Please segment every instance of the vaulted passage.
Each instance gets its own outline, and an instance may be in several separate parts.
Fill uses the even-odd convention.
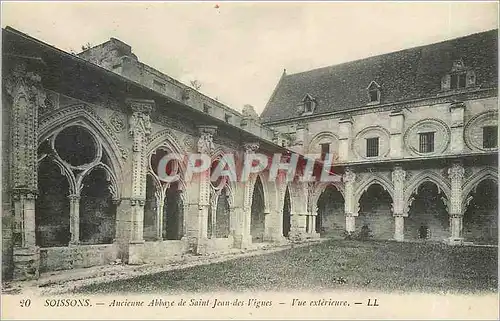
[[[360,208],[358,217],[356,220],[356,230],[369,228],[374,239],[389,239],[393,238],[394,232],[394,219],[391,212],[391,207],[392,199],[388,192],[379,184],[372,184],[362,195],[359,201]]]
[[[35,218],[36,230],[36,241],[37,245],[42,247],[67,246],[71,238],[70,229],[70,217],[69,188],[67,178],[61,174],[61,170],[54,162],[49,159],[44,159],[39,167],[38,178],[39,195],[36,200],[36,214]]]
[[[319,232],[321,237],[342,237],[345,230],[344,200],[342,194],[333,185],[327,186],[318,199],[317,204],[317,209],[316,225],[315,229],[318,234]]]
[[[284,199],[283,214],[283,228],[282,226],[283,232],[283,236],[288,238],[291,227],[291,204],[290,195],[288,187],[287,186]]]
[[[253,192],[251,210],[251,234],[253,242],[263,242],[265,230],[265,210],[264,195],[262,183],[259,176],[257,177],[254,188]]]
[[[464,214],[463,221],[463,228],[462,232],[465,240],[481,244],[498,244],[498,186],[496,182],[490,179],[485,179],[479,183],[475,190],[471,194],[472,198]]]
[[[112,243],[115,237],[116,210],[116,206],[113,202],[106,173],[103,169],[98,168],[93,170],[83,179],[83,187],[81,192],[80,211],[80,241],[84,244],[108,244]]]
[[[405,239],[414,240],[441,240],[450,236],[449,227],[449,216],[445,205],[446,199],[444,195],[433,182],[426,181],[418,187],[416,195],[413,195],[414,199],[411,204],[407,218],[405,218]]]

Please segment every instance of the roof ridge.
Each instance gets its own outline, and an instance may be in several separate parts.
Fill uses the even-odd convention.
[[[284,75],[286,78],[300,75],[306,73],[329,69],[330,68],[337,67],[358,62],[370,60],[387,56],[394,54],[415,50],[427,47],[439,45],[445,43],[456,41],[466,38],[476,36],[480,34],[487,34],[496,31],[498,32],[498,28],[488,30],[474,33],[454,38],[452,38],[440,41],[408,48],[388,52],[380,54],[357,59],[334,64],[298,72]]]

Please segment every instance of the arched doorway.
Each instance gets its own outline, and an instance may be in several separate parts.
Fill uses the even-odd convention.
[[[345,230],[344,198],[335,186],[329,184],[323,191],[317,201],[317,213],[315,230],[321,237],[342,238]]]
[[[391,239],[394,235],[394,219],[391,212],[392,199],[389,193],[378,183],[374,183],[363,193],[359,200],[359,214],[356,220],[356,226],[357,230],[363,229],[363,230],[368,228],[374,239]]]
[[[471,241],[480,244],[498,244],[498,185],[493,179],[483,179],[471,193],[472,198],[464,213],[462,235],[465,241]]]
[[[252,241],[255,243],[259,242],[263,242],[264,238],[265,228],[265,206],[264,191],[263,186],[261,180],[259,176],[257,176],[254,186],[252,198],[251,213],[251,231]]]
[[[285,193],[283,209],[283,227],[282,225],[283,232],[283,236],[288,238],[291,227],[291,205],[290,194],[288,186],[287,187]]]
[[[445,204],[446,200],[445,196],[435,183],[428,181],[424,181],[417,189],[410,206],[407,219],[405,217],[405,239],[414,240],[442,240],[450,236],[449,227],[449,216]]]

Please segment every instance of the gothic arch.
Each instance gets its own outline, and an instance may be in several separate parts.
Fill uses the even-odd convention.
[[[111,167],[109,169],[113,174],[113,180],[116,182],[118,197],[120,196],[118,189],[122,182],[123,161],[127,158],[127,153],[120,144],[118,139],[113,133],[108,124],[102,120],[89,106],[82,104],[77,104],[66,107],[44,116],[39,122],[38,140],[39,145],[54,135],[66,128],[73,126],[77,126],[82,127],[88,131],[97,141],[103,148],[109,158]]]
[[[83,172],[77,179],[77,188],[78,186],[77,194],[80,195],[81,190],[83,187],[83,180],[94,170],[100,168],[104,170],[106,174],[106,180],[110,182],[109,189],[114,200],[118,200],[120,195],[121,186],[119,185],[116,177],[114,173],[110,167],[102,163],[101,163],[89,168]]]
[[[177,153],[184,155],[185,151],[177,141],[169,129],[164,129],[152,135],[151,136],[147,144],[146,150],[147,156],[154,152],[157,148],[161,147],[165,147],[169,148],[172,152]]]
[[[269,188],[268,184],[273,184],[272,182],[268,182],[268,181],[264,179],[264,175],[261,173],[257,173],[259,174],[254,174],[250,175],[249,182],[248,180],[247,184],[251,184],[250,190],[249,205],[251,206],[252,199],[256,183],[258,178],[260,179],[263,191],[264,205],[264,207],[265,213],[269,213],[270,207],[270,201],[271,201],[269,192]]]
[[[311,212],[313,208],[317,206],[317,203],[321,195],[325,190],[328,186],[334,186],[337,191],[339,191],[344,199],[345,201],[345,190],[343,186],[343,185],[338,182],[334,182],[324,183],[321,182],[316,184],[315,185],[312,192],[312,196],[310,199],[309,209]]]
[[[410,199],[417,190],[419,186],[423,183],[428,181],[434,183],[438,188],[440,190],[444,193],[448,201],[450,201],[451,195],[451,190],[450,183],[445,180],[443,176],[435,172],[429,170],[418,173],[409,183],[405,189],[405,200],[408,208],[411,204]]]
[[[470,200],[469,197],[470,193],[474,191],[481,182],[487,179],[490,179],[494,181],[498,184],[498,171],[493,167],[486,167],[470,177],[463,185],[462,192],[462,208],[464,212]]]
[[[52,162],[57,165],[60,170],[61,174],[66,177],[68,183],[69,189],[70,194],[76,194],[78,189],[78,184],[76,179],[75,176],[71,170],[70,170],[56,158],[51,156],[46,156],[48,157],[43,157],[38,160],[37,167],[39,168],[41,164],[45,161]]]
[[[374,184],[378,184],[382,186],[385,191],[390,195],[393,202],[394,202],[394,190],[392,182],[391,182],[387,179],[379,175],[371,175],[368,179],[363,182],[362,181],[360,185],[356,190],[354,200],[355,200],[355,204],[358,204],[360,199],[363,194],[370,186]]]

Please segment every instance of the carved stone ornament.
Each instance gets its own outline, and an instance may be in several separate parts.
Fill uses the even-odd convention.
[[[198,147],[198,152],[201,153],[211,155],[215,147],[214,143],[213,142],[213,137],[216,133],[217,129],[217,127],[213,126],[200,126],[199,128],[200,136],[197,147]]]
[[[125,129],[126,125],[125,119],[124,118],[120,113],[114,112],[109,119],[109,122],[111,127],[116,133],[120,133],[121,132]]]
[[[45,102],[46,98],[46,94],[41,85],[41,77],[37,74],[33,72],[27,72],[25,64],[16,64],[8,74],[4,81],[4,85],[8,94],[12,97],[16,96],[16,91],[24,91],[37,106],[42,110],[46,108]]]
[[[246,153],[255,153],[259,148],[260,147],[258,142],[254,142],[252,143],[245,143],[244,146],[243,146]]]

